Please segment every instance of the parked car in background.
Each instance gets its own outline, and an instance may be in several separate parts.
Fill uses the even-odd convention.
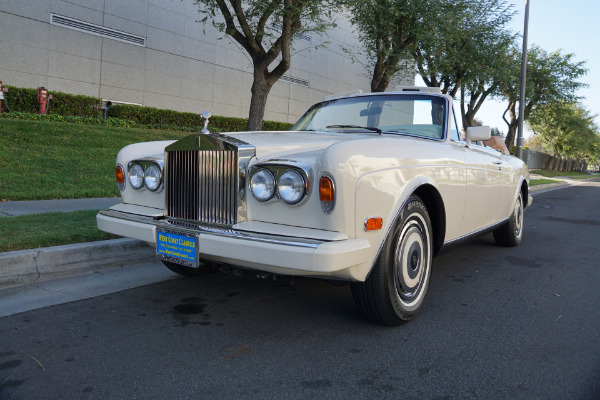
[[[530,200],[527,167],[521,160],[480,144],[490,138],[490,127],[469,127],[462,140],[450,97],[426,88],[408,88],[393,92],[334,96],[312,106],[288,132],[247,132],[191,135],[180,140],[140,143],[124,147],[117,156],[117,179],[123,202],[97,214],[98,229],[123,236],[143,240],[156,247],[156,254],[170,269],[183,275],[192,275],[211,264],[225,264],[268,273],[350,281],[353,295],[361,313],[380,324],[395,325],[412,319],[422,306],[429,286],[433,257],[444,248],[461,240],[492,231],[498,245],[518,246],[523,236],[523,213]]]

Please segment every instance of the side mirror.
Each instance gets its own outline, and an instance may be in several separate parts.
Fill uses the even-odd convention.
[[[472,141],[483,141],[491,139],[491,128],[488,126],[477,126],[475,127],[468,127],[466,133],[467,145],[470,146]]]

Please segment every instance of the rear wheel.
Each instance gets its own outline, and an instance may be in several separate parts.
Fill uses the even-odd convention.
[[[418,196],[412,196],[406,203],[397,222],[387,238],[381,253],[370,275],[365,282],[353,283],[352,288],[353,296],[361,313],[373,321],[381,324],[394,326],[410,320],[416,316],[422,305],[428,289],[431,271],[433,252],[431,223],[427,209]]]
[[[514,247],[521,243],[523,232],[524,205],[522,192],[519,192],[513,208],[513,212],[507,223],[496,229],[493,233],[496,243],[501,246],[508,247]]]
[[[189,267],[177,264],[169,261],[161,260],[166,267],[172,271],[180,275],[188,277],[200,276],[209,274],[215,271],[207,265],[203,265],[196,268]]]

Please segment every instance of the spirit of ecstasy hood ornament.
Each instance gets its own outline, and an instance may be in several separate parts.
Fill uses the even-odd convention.
[[[201,116],[204,120],[204,126],[200,133],[205,134],[209,134],[210,132],[207,128],[209,122],[209,118],[213,115],[213,110],[209,111],[205,110]]]

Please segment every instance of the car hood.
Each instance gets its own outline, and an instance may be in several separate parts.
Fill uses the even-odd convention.
[[[301,153],[314,155],[319,153],[323,150],[337,143],[348,141],[373,138],[379,135],[368,133],[347,133],[325,132],[293,131],[269,131],[267,132],[248,132],[228,133],[227,135],[253,145],[256,149],[256,156],[259,161],[262,161],[284,157],[289,157]]]

